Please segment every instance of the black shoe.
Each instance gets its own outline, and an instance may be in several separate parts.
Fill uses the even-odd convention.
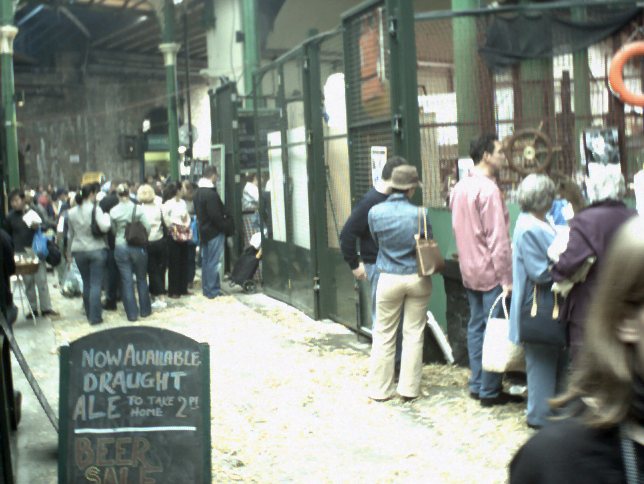
[[[407,403],[415,400],[419,397],[415,397],[405,396],[402,395],[400,396],[403,403]]]
[[[475,393],[470,391],[469,394],[469,396],[471,399],[478,400],[476,401],[480,400],[480,397],[478,393]]]
[[[513,395],[503,392],[501,392],[498,396],[491,398],[480,398],[480,403],[482,407],[489,407],[499,405],[504,405],[510,403],[520,403],[524,402],[524,398],[518,395]]]
[[[527,423],[527,426],[532,429],[536,430],[540,430],[542,427],[541,425],[531,424],[532,423]]]
[[[50,310],[46,310],[42,311],[42,315],[56,317],[61,315],[56,311],[52,309],[48,309]]]
[[[103,310],[110,311],[116,311],[117,309],[117,307],[115,303],[109,304],[111,303],[103,303],[102,306]]]
[[[39,318],[37,317],[41,316],[40,312],[36,311],[33,311],[33,313],[30,312],[26,314],[25,318],[29,320],[33,319],[33,317]]]

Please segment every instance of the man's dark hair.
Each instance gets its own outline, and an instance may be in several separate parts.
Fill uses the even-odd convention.
[[[407,165],[409,163],[405,159],[399,156],[394,156],[389,158],[383,167],[382,172],[382,179],[386,181],[391,179],[392,174],[394,169],[399,166],[403,165]]]
[[[24,200],[25,196],[25,195],[24,191],[17,189],[15,189],[11,191],[8,198],[9,202],[11,202],[15,197],[19,197]]]
[[[216,167],[211,165],[208,165],[204,167],[203,172],[203,178],[210,178],[214,175],[217,175],[217,171]]]
[[[475,165],[479,163],[482,159],[485,152],[493,154],[495,146],[495,142],[498,141],[498,136],[492,133],[482,134],[479,138],[471,141],[470,148],[470,155]]]

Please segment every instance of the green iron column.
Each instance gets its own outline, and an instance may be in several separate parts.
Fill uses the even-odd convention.
[[[176,68],[177,54],[181,45],[175,42],[175,19],[174,4],[172,0],[165,0],[162,12],[162,31],[163,43],[159,45],[159,49],[163,53],[166,72],[167,104],[168,118],[168,145],[170,160],[170,174],[173,180],[177,181],[180,180],[178,148],[179,149],[177,107],[177,79]]]
[[[543,122],[542,130],[548,134],[553,135],[554,127],[551,122],[554,118],[554,97],[552,63],[550,60],[535,59],[522,62],[520,66],[520,85],[521,117],[518,128],[538,129]]]
[[[420,140],[416,43],[413,6],[411,2],[403,0],[386,0],[386,9],[388,17],[389,43],[391,55],[391,65],[390,88],[393,123],[394,145],[394,150],[396,154],[407,159],[409,163],[415,165],[421,174],[422,168],[420,153]]]
[[[481,129],[479,89],[479,82],[477,69],[478,55],[477,28],[476,18],[472,16],[454,17],[452,21],[453,31],[454,76],[457,105],[458,139],[458,151],[460,157],[469,157],[470,142],[480,134]],[[479,0],[452,0],[452,11],[479,9]]]
[[[259,51],[257,33],[257,4],[256,0],[243,0],[243,18],[244,40],[244,96],[250,96],[253,88],[253,74],[259,65]],[[249,97],[247,100],[247,108],[252,108],[252,101]]]
[[[5,154],[5,159],[8,170],[8,189],[14,189],[19,188],[20,184],[18,156],[17,126],[14,87],[13,52],[13,42],[18,32],[17,28],[10,24],[13,20],[13,8],[9,0],[1,0],[0,12],[2,25],[0,29],[0,62],[2,89],[2,103],[4,120],[6,145]]]
[[[574,150],[576,155],[579,166],[581,162],[580,141],[584,129],[592,124],[592,115],[590,97],[590,81],[588,51],[586,48],[573,53],[574,116],[575,114],[575,145]],[[586,20],[586,10],[582,8],[577,8],[572,10],[573,20]]]

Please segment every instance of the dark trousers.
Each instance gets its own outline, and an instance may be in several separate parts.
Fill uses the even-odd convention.
[[[167,262],[168,258],[167,251],[167,242],[165,238],[161,238],[160,240],[148,243],[148,266],[147,268],[149,280],[149,288],[151,296],[158,296],[166,293],[165,285]]]
[[[105,306],[115,308],[119,297],[119,290],[120,276],[114,255],[114,249],[109,249],[107,255],[106,267],[104,284],[105,288]]]
[[[188,281],[188,272],[187,268],[188,262],[188,242],[178,242],[169,237],[168,242],[168,294],[172,296],[182,295],[187,293]]]
[[[187,276],[187,280],[188,284],[192,284],[194,281],[196,270],[196,250],[197,246],[195,244],[188,242],[188,257]]]

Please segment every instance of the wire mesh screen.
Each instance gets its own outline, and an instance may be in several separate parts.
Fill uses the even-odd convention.
[[[642,18],[632,6],[594,5],[581,9],[565,8],[533,10],[527,13],[510,9],[494,12],[491,8],[473,15],[451,16],[428,13],[416,15],[417,78],[419,90],[420,133],[425,205],[437,207],[446,206],[451,188],[471,167],[469,149],[470,141],[483,132],[496,132],[505,145],[506,163],[500,174],[500,185],[512,202],[518,184],[528,171],[544,170],[556,177],[578,179],[593,155],[583,144],[594,127],[608,128],[616,133],[613,141],[618,164],[622,160],[630,180],[641,159],[644,141],[641,109],[622,105],[611,95],[607,87],[608,67],[614,54],[624,43],[634,28],[634,22],[641,24]],[[522,15],[530,22],[541,22],[548,27],[540,33],[540,37],[528,39],[531,43],[545,46],[541,58],[525,58],[519,62],[499,62],[499,51],[489,47],[503,29]],[[557,21],[564,23],[587,22],[608,23],[612,18],[618,32],[612,34],[607,30],[603,40],[596,38],[601,34],[589,28],[584,39],[578,31],[574,42],[589,41],[573,54],[562,52],[570,44],[554,26]],[[624,75],[627,86],[634,92],[642,92],[644,72],[640,61],[627,64]],[[520,33],[513,40],[518,44],[527,41]]]
[[[283,64],[285,104],[284,108],[287,116],[287,148],[288,160],[290,200],[288,207],[291,213],[290,221],[294,244],[309,250],[311,246],[310,235],[308,172],[307,159],[306,132],[304,108],[302,68],[303,58],[299,56]]]
[[[327,246],[333,248],[339,248],[339,242],[338,235],[351,210],[351,198],[349,152],[347,129],[344,64],[342,31],[331,36],[326,38],[320,43],[320,89],[323,94],[324,112],[323,134],[324,138],[324,156],[326,172],[326,194]]]
[[[376,7],[370,11],[357,16],[345,22],[346,47],[345,76],[347,84],[347,111],[350,122],[349,126],[351,143],[355,196],[359,197],[372,186],[372,173],[378,170],[378,166],[373,166],[374,160],[383,160],[393,153],[392,148],[393,144],[390,119],[391,109],[389,81],[390,76],[389,57],[387,42],[386,15],[384,7]]]
[[[281,117],[283,112],[278,105],[279,89],[279,83],[274,81],[279,78],[279,65],[264,72],[260,81],[262,86],[262,103],[266,111],[278,113],[274,124],[267,129],[259,131],[258,136],[257,152],[260,159],[266,159],[268,167],[267,179],[262,181],[265,185],[265,189],[269,194],[265,219],[267,229],[268,238],[281,242],[287,242],[286,216],[285,212],[286,200],[284,188],[285,176],[283,168],[282,152]]]

